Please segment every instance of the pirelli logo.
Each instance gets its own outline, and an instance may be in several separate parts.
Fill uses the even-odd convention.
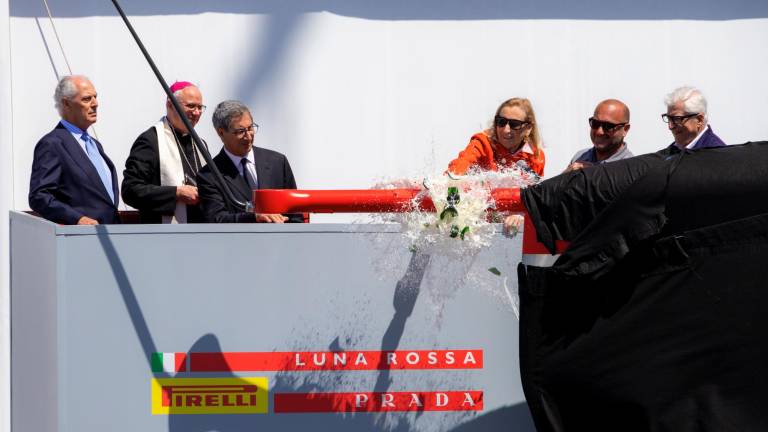
[[[264,377],[239,377],[235,378],[158,378],[152,379],[152,415],[187,414],[264,414],[268,412],[268,379]]]

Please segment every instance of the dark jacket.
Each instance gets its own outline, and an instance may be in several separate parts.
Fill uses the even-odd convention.
[[[707,128],[695,145],[689,150],[696,150],[706,148],[710,148],[725,147],[727,144],[714,133],[710,125],[707,125]],[[670,153],[677,153],[681,150],[673,143],[665,149]]]
[[[128,158],[126,162],[121,189],[124,202],[129,205],[139,210],[141,223],[162,223],[162,215],[173,215],[176,208],[176,186],[161,186],[160,167],[157,132],[155,128],[151,127],[137,138],[133,144]],[[203,222],[199,206],[193,205],[187,205],[187,219],[189,223]],[[181,137],[182,145],[191,145],[190,136]],[[193,175],[185,164],[185,172]]]
[[[225,199],[223,191],[216,184],[209,166],[205,166],[198,174],[198,188],[204,220],[208,222],[225,223],[256,222],[254,213],[241,211],[229,205]],[[296,189],[296,183],[290,166],[287,159],[283,154],[270,150],[257,147],[253,147],[254,161],[257,174],[259,189]],[[229,188],[237,199],[246,202],[252,201],[252,192],[234,164],[223,150],[213,159]],[[301,215],[287,215],[290,222],[303,222]]]
[[[81,217],[86,216],[96,220],[102,224],[111,224],[120,223],[118,211],[119,196],[118,185],[115,167],[104,151],[101,143],[93,139],[111,174],[114,200],[110,198],[95,167],[74,137],[60,122],[51,132],[42,137],[35,147],[28,199],[30,208],[45,218],[54,222],[64,224],[76,224]]]

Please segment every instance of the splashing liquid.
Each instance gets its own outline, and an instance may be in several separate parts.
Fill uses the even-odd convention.
[[[474,171],[465,176],[456,179],[443,174],[428,176],[421,181],[415,180],[403,180],[383,181],[374,186],[375,189],[422,188],[422,192],[415,198],[413,207],[417,209],[420,201],[428,197],[435,204],[436,212],[416,210],[410,212],[372,215],[372,223],[399,223],[402,228],[401,232],[408,239],[411,250],[423,253],[453,256],[464,256],[488,246],[495,231],[493,222],[501,222],[506,215],[494,211],[495,205],[491,196],[491,190],[499,188],[526,187],[539,181],[539,177],[523,167],[514,166],[508,169],[496,172]],[[456,203],[449,203],[449,188],[457,188],[460,200]],[[447,208],[455,208],[455,212],[445,210]]]

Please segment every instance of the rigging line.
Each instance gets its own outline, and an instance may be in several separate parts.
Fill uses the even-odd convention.
[[[71,76],[72,74],[72,70],[66,54],[57,31],[57,29],[54,23],[51,11],[47,2],[47,0],[43,0],[44,5],[46,9],[53,31],[63,57],[67,66],[68,71]],[[61,77],[56,77],[59,78]]]
[[[65,61],[69,75],[73,75],[72,69],[68,60],[68,58],[64,49],[55,25],[51,11],[48,4],[47,0],[43,0],[44,5],[46,9],[48,16],[50,22],[56,39],[60,49],[62,55]],[[98,134],[95,125],[91,125],[92,135],[98,142],[99,140]],[[61,78],[60,76],[57,76],[57,80]]]

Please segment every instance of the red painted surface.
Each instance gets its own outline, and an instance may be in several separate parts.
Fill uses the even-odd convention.
[[[253,191],[254,212],[259,213],[391,213],[412,211],[417,209],[425,211],[435,211],[434,204],[423,189],[357,190],[288,190],[265,189]],[[526,210],[522,202],[519,188],[499,188],[491,191],[496,211],[525,212]],[[526,215],[523,242],[523,254],[550,254],[546,247],[537,241],[534,226]],[[568,241],[556,241],[557,253],[564,251],[568,245]]]
[[[483,350],[409,350],[387,351],[346,351],[334,352],[330,351],[306,352],[215,352],[208,353],[198,352],[190,353],[190,372],[260,371],[377,370],[392,370],[483,369]]]
[[[412,211],[416,209],[427,211],[436,211],[433,202],[422,189],[357,190],[290,190],[265,189],[253,191],[254,210],[258,213],[370,213],[387,212],[391,213]],[[520,196],[519,188],[493,189],[491,195],[498,211],[524,211]]]
[[[483,411],[483,391],[474,390],[466,391],[437,391],[387,392],[375,393],[371,392],[325,393],[278,393],[274,395],[274,413],[342,412],[375,412],[398,411]]]

